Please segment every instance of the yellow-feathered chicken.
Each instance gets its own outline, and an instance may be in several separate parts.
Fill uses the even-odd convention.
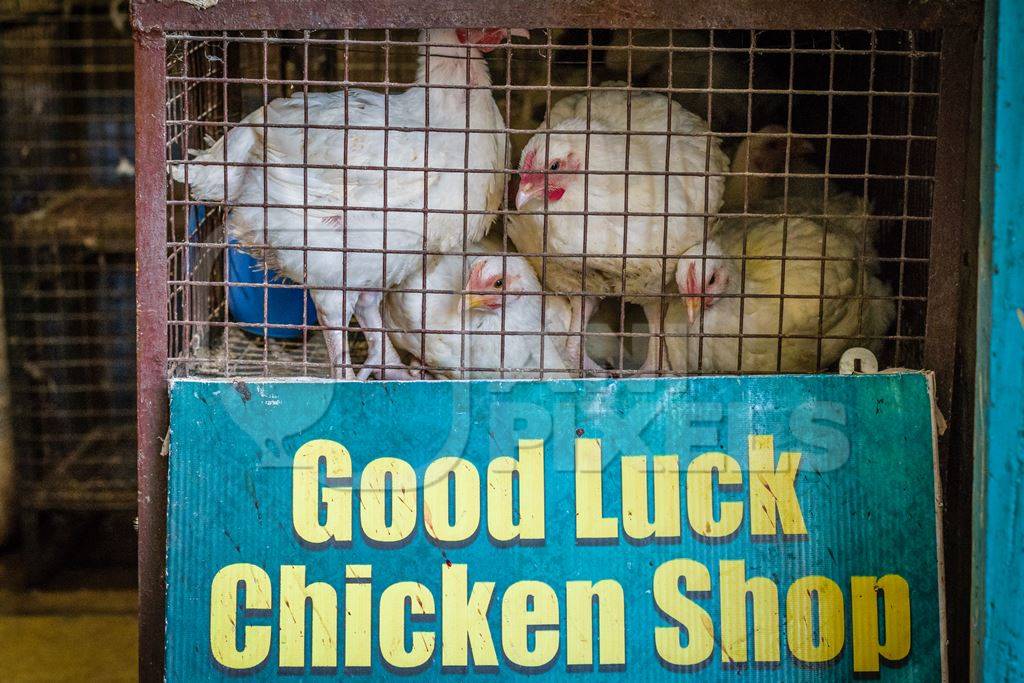
[[[844,193],[827,198],[790,197],[787,204],[780,198],[761,200],[750,212],[768,214],[788,212],[789,217],[725,218],[719,221],[707,244],[691,248],[678,262],[675,281],[684,299],[670,304],[665,326],[668,333],[689,327],[689,336],[666,338],[670,363],[675,372],[805,372],[828,369],[846,348],[861,345],[876,350],[895,314],[890,289],[879,277],[874,241],[878,227],[863,200]]]

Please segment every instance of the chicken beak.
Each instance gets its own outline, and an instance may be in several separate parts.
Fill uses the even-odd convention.
[[[686,305],[688,320],[691,325],[695,322],[702,305],[702,299],[699,297],[691,296],[686,298]]]
[[[510,29],[509,32],[510,37],[516,37],[530,39],[530,31],[527,29],[518,28],[520,29]]]
[[[535,187],[531,185],[522,185],[521,183],[516,198],[516,206],[517,210],[522,210],[522,208],[535,198],[539,191],[539,187]]]
[[[465,297],[465,303],[467,310],[474,310],[481,309],[487,311],[494,311],[502,307],[502,301],[500,296],[489,294],[467,294]]]

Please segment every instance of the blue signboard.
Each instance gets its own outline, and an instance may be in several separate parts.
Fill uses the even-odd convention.
[[[586,677],[599,673],[607,681],[644,679],[843,681],[862,676],[894,681],[934,681],[942,678],[932,404],[926,374],[907,373],[866,376],[707,377],[676,379],[368,383],[175,381],[172,390],[168,547],[167,678],[173,681],[249,678],[413,675],[422,678]]]

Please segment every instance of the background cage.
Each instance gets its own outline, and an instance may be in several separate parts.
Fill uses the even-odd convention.
[[[11,2],[0,15],[0,116],[5,132],[0,147],[0,268],[3,274],[11,385],[11,415],[18,466],[19,501],[22,511],[26,555],[38,561],[60,544],[39,526],[55,512],[128,512],[136,502],[134,370],[134,268],[132,72],[127,3],[75,2]]]
[[[975,231],[976,142],[969,129],[976,98],[977,3],[891,4],[790,3],[784,8],[644,2],[579,6],[574,3],[463,4],[442,8],[406,3],[382,9],[320,3],[265,3],[257,17],[236,3],[224,2],[206,11],[139,0],[136,4],[140,189],[138,206],[140,334],[147,341],[140,355],[140,435],[143,457],[142,556],[144,620],[158,625],[160,585],[145,577],[160,573],[165,476],[156,455],[163,432],[167,376],[325,376],[326,368],[317,325],[302,316],[297,340],[274,340],[266,301],[257,322],[234,318],[229,300],[240,283],[229,276],[231,246],[223,230],[226,203],[196,201],[167,177],[168,166],[187,160],[189,149],[203,148],[264,102],[290,93],[362,87],[398,90],[409,83],[417,26],[516,26],[527,15],[535,26],[576,28],[535,30],[530,41],[500,49],[490,58],[494,93],[512,135],[503,170],[511,177],[519,160],[515,151],[557,97],[619,76],[631,89],[670,92],[688,108],[711,119],[714,133],[735,144],[767,124],[783,124],[788,145],[801,138],[812,142],[818,171],[806,175],[870,197],[882,228],[878,246],[883,277],[893,286],[896,320],[883,337],[881,364],[934,370],[939,406],[953,422],[940,443],[943,464],[948,595],[962,594],[969,581],[969,459],[971,392],[965,383],[972,367],[974,241]],[[642,53],[670,53],[697,64],[689,80],[634,67]],[[967,610],[962,600],[947,602],[950,638],[954,642],[966,636]],[[160,667],[159,644],[145,642],[150,666]],[[613,333],[620,350],[638,336],[622,329]],[[616,72],[609,54],[626,54],[626,73]],[[799,183],[803,175],[791,169],[773,180]],[[622,324],[636,312],[620,306],[611,313]],[[498,213],[516,213],[506,197]],[[268,291],[269,272],[254,282]],[[952,661],[953,678],[967,662]],[[742,115],[727,115],[738,101]],[[539,68],[540,80],[530,80],[532,68]]]

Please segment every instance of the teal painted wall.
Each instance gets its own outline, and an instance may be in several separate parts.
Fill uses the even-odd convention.
[[[1024,664],[1024,426],[1024,212],[1024,8],[1024,2],[1013,0],[993,0],[988,3],[986,18],[984,132],[980,255],[975,486],[975,560],[973,669],[975,681],[1020,681]]]

